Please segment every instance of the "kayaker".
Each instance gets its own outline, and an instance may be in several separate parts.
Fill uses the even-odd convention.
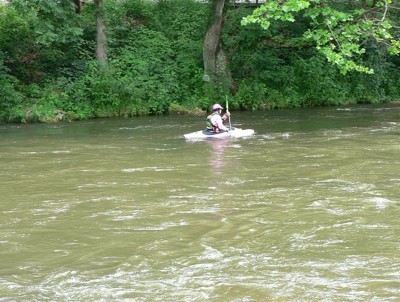
[[[212,112],[208,117],[207,115],[206,123],[207,129],[208,131],[217,133],[221,132],[225,132],[229,131],[229,127],[228,129],[223,123],[230,115],[230,112],[227,110],[223,116],[221,116],[222,111],[224,108],[219,104],[214,104],[212,107]]]

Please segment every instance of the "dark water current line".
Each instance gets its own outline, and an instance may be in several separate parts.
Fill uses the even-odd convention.
[[[344,301],[400,301],[400,175],[400,107],[396,105],[369,106],[234,113],[231,118],[233,126],[257,130],[254,138],[188,142],[183,139],[183,134],[199,130],[203,125],[202,118],[182,116],[146,117],[118,120],[101,120],[51,125],[0,125],[0,301]]]

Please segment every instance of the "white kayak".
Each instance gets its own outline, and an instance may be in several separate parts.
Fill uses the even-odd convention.
[[[248,137],[254,135],[255,131],[252,129],[245,129],[235,128],[227,132],[214,133],[207,130],[203,130],[194,132],[187,134],[184,135],[185,138],[190,140],[203,139],[219,139],[232,137],[235,138]]]

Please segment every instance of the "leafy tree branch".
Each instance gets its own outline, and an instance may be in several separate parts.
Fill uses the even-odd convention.
[[[400,54],[398,25],[399,19],[396,11],[400,9],[393,0],[374,1],[368,9],[364,0],[362,6],[358,8],[357,1],[296,0],[270,0],[261,7],[256,9],[253,13],[242,20],[243,25],[254,23],[260,24],[261,28],[268,29],[272,23],[283,22],[297,22],[304,17],[310,20],[310,26],[303,34],[304,41],[312,42],[315,46],[329,61],[338,66],[343,75],[352,70],[368,73],[373,73],[373,69],[363,65],[357,61],[365,52],[365,42],[372,39],[383,46],[392,55]]]

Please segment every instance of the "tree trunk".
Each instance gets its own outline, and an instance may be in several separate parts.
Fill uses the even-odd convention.
[[[227,61],[222,48],[221,39],[221,33],[223,28],[224,10],[225,0],[213,0],[213,9],[212,20],[205,36],[203,48],[204,72],[204,80],[212,85],[217,89],[219,85],[221,85],[226,94],[228,90],[234,87],[232,79],[228,66]]]
[[[75,9],[77,14],[81,13],[81,8],[82,10],[81,4],[81,0],[73,0],[73,3],[74,1],[76,7]]]
[[[105,29],[105,25],[104,20],[102,15],[103,11],[102,9],[103,5],[103,0],[97,0],[96,3],[96,28],[97,32],[96,41],[97,45],[96,52],[96,58],[99,62],[102,65],[106,65],[108,61],[107,54],[106,34]]]

